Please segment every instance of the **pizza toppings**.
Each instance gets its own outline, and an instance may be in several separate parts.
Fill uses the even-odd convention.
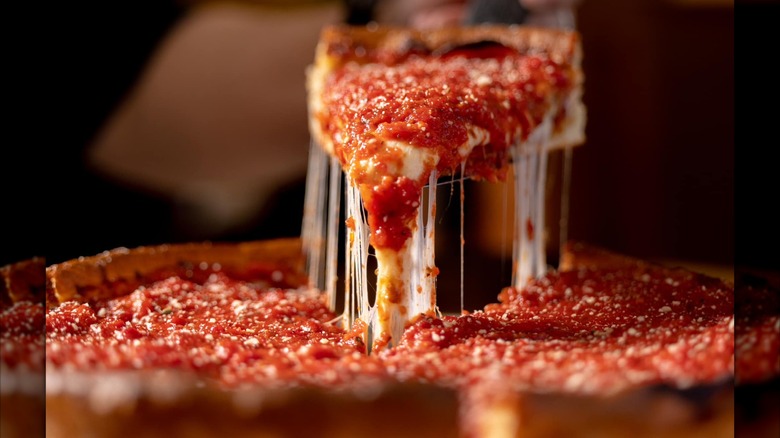
[[[435,59],[413,56],[398,65],[372,64],[346,64],[329,77],[323,99],[327,116],[322,122],[324,130],[334,143],[334,150],[352,179],[358,184],[377,184],[387,177],[395,178],[404,177],[423,183],[433,167],[443,175],[456,173],[465,161],[468,176],[495,180],[503,178],[507,169],[510,145],[524,141],[570,90],[573,81],[569,70],[544,56],[529,56],[507,49],[507,54],[501,58],[454,56]]]
[[[579,45],[575,33],[498,27],[477,28],[459,33],[422,34],[410,30],[334,28],[324,30],[313,69],[309,73],[309,99],[311,131],[319,146],[339,162],[346,176],[348,197],[361,206],[349,207],[348,221],[353,224],[365,219],[363,227],[378,260],[376,305],[359,309],[356,316],[373,329],[376,338],[390,338],[391,345],[397,343],[405,325],[418,314],[435,315],[435,287],[430,287],[421,297],[412,292],[436,268],[432,257],[422,262],[419,253],[432,254],[433,238],[426,225],[435,221],[435,204],[424,206],[439,176],[452,175],[494,181],[505,179],[510,161],[515,162],[515,175],[522,187],[524,211],[517,215],[516,254],[516,286],[545,271],[540,233],[526,234],[527,223],[543,224],[542,203],[546,170],[546,154],[551,148],[577,145],[583,141],[584,112],[580,98]],[[326,191],[324,173],[315,173],[307,187],[307,205],[314,206],[317,199],[337,199],[340,194]],[[316,220],[307,219],[303,234],[311,261],[319,259],[322,249]],[[346,246],[361,252],[351,256],[353,273],[364,269],[369,251],[354,246],[355,234],[349,227]],[[310,167],[325,169],[325,156],[312,150]],[[325,209],[305,208],[306,215],[325,215]],[[365,288],[358,284],[349,291],[360,294]],[[367,296],[350,300],[367,302]],[[412,238],[424,228],[421,238]]]
[[[0,364],[10,369],[23,368],[33,371],[42,371],[44,366],[44,339],[43,332],[45,311],[43,303],[37,303],[29,301],[20,301],[3,308],[0,314],[0,341]]]
[[[525,422],[526,402],[544,394],[602,402],[622,393],[652,395],[659,386],[681,389],[719,386],[733,376],[733,289],[720,281],[680,270],[659,268],[644,262],[620,268],[588,268],[548,274],[521,288],[506,288],[498,302],[480,311],[455,317],[420,316],[402,331],[400,342],[393,348],[379,350],[370,355],[362,336],[371,329],[359,318],[354,325],[343,325],[319,291],[311,288],[283,289],[266,281],[266,276],[295,278],[294,271],[249,273],[236,267],[254,264],[194,263],[191,257],[172,257],[165,251],[151,253],[177,267],[172,268],[134,256],[132,249],[126,257],[88,259],[50,270],[59,280],[55,289],[65,285],[81,290],[101,284],[82,275],[92,267],[116,274],[121,266],[124,275],[101,278],[106,286],[124,278],[134,278],[138,284],[124,295],[52,303],[47,316],[47,368],[52,371],[51,395],[71,390],[61,382],[92,382],[101,387],[161,373],[196,379],[196,386],[221,386],[229,396],[247,389],[260,393],[306,387],[326,390],[325,394],[359,394],[385,388],[420,385],[457,394],[461,431],[481,431],[499,423],[507,430],[519,430],[517,421]],[[163,268],[138,277],[136,264]],[[149,395],[131,392],[124,394],[130,398]]]
[[[408,329],[398,347],[384,353],[386,362],[398,368],[397,375],[462,386],[493,381],[511,390],[609,395],[640,386],[662,384],[681,388],[729,380],[733,372],[734,348],[733,300],[732,289],[720,281],[683,271],[656,269],[577,271],[550,274],[531,282],[523,290],[507,289],[500,295],[501,303],[490,305],[483,311],[457,317],[421,318]]]

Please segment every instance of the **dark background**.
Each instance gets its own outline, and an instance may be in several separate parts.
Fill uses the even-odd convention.
[[[681,259],[732,266],[736,253],[739,263],[771,267],[776,263],[777,215],[769,209],[777,200],[772,161],[761,157],[777,141],[762,133],[775,122],[767,119],[770,113],[751,113],[748,103],[740,120],[740,136],[735,139],[734,15],[743,15],[745,21],[766,17],[757,3],[735,5],[719,2],[584,0],[578,10],[578,27],[583,36],[588,114],[587,143],[576,150],[574,158],[570,236],[640,257]],[[51,99],[55,114],[45,114],[57,124],[36,123],[34,128],[45,151],[28,158],[33,165],[22,180],[6,173],[8,192],[4,217],[14,232],[4,241],[1,263],[42,254],[52,263],[117,247],[191,240],[238,240],[298,235],[303,194],[300,183],[284,187],[253,222],[231,232],[212,235],[186,235],[175,224],[185,212],[169,199],[102,178],[86,167],[82,155],[99,128],[133,84],[160,40],[186,9],[181,3],[161,0],[78,4],[71,7],[65,32],[56,43],[59,75],[55,84],[66,97],[43,96],[42,107]],[[768,76],[743,64],[740,99],[767,95],[761,84]],[[6,155],[4,168],[27,169],[20,160]],[[755,35],[771,27],[744,25],[742,36]],[[735,216],[735,186],[740,193],[741,214]],[[735,163],[741,180],[735,184]],[[46,161],[45,171],[36,165]]]

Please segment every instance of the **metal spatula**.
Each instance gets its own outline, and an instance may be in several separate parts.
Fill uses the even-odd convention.
[[[471,0],[469,3],[467,13],[463,24],[472,25],[489,23],[502,24],[521,24],[525,22],[530,12],[520,4],[519,0]]]

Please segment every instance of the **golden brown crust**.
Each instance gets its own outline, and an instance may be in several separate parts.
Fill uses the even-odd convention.
[[[317,56],[325,55],[334,60],[348,60],[372,59],[371,52],[380,51],[390,54],[402,55],[412,50],[421,50],[431,53],[438,53],[458,46],[489,41],[499,43],[523,53],[534,54],[544,53],[557,63],[568,64],[578,62],[579,50],[579,35],[576,31],[518,26],[487,25],[468,27],[453,27],[423,31],[407,28],[378,26],[372,27],[342,26],[325,27],[321,33]]]
[[[4,438],[25,438],[44,437],[45,401],[42,392],[39,397],[28,394],[16,393],[0,395],[0,435]]]
[[[21,301],[37,301],[43,298],[45,287],[45,259],[40,257],[30,259],[0,267],[0,300],[5,303],[8,302],[13,303]]]
[[[634,437],[729,437],[733,436],[734,414],[734,399],[733,388],[728,385],[724,385],[706,400],[694,401],[676,393],[647,389],[605,398],[551,394],[536,394],[525,397],[522,402],[521,423],[523,427],[518,437],[547,437],[566,436],[623,437],[630,435]]]
[[[619,269],[624,268],[649,266],[650,263],[639,259],[607,250],[603,248],[582,242],[570,241],[564,245],[560,260],[559,267],[559,271],[569,271],[579,269]]]
[[[262,263],[264,268],[269,270],[278,269],[286,275],[287,282],[300,285],[304,276],[300,240],[292,238],[282,239],[237,243],[191,243],[141,247],[132,249],[119,248],[94,256],[81,258],[48,267],[46,273],[48,306],[52,306],[68,300],[85,301],[118,296],[130,291],[152,274],[165,270],[187,268],[203,264],[219,263],[223,269],[242,271],[257,263]]]
[[[46,434],[51,437],[95,436],[108,437],[142,436],[149,437],[210,437],[225,436],[238,437],[321,436],[340,437],[457,436],[457,399],[454,392],[435,387],[415,385],[402,385],[382,388],[360,395],[304,388],[275,391],[261,388],[233,391],[222,391],[211,388],[187,387],[173,397],[155,397],[144,391],[136,399],[104,409],[95,407],[99,400],[89,396],[76,396],[67,393],[51,394],[46,399]]]

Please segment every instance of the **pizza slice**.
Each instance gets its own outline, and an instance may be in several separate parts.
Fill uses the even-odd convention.
[[[543,199],[547,152],[556,148],[571,147],[584,142],[585,110],[581,100],[583,79],[579,38],[576,32],[523,27],[485,26],[421,32],[409,29],[378,27],[339,27],[324,28],[307,81],[311,136],[320,147],[312,150],[312,162],[326,163],[331,156],[331,185],[324,184],[325,164],[311,164],[303,235],[312,266],[319,268],[325,241],[329,245],[326,266],[335,270],[334,219],[337,219],[339,167],[345,172],[347,184],[347,250],[350,258],[346,282],[356,299],[347,298],[346,321],[362,320],[377,339],[396,343],[406,323],[415,315],[435,313],[434,223],[436,215],[435,191],[423,188],[435,186],[439,177],[450,175],[489,181],[504,180],[512,164],[520,198],[515,216],[515,258],[517,286],[546,269],[540,233],[533,233],[534,225],[543,224]],[[368,306],[365,268],[369,242],[377,259],[376,304]],[[331,210],[327,226],[314,217],[325,212],[323,197],[330,187]],[[335,274],[326,274],[325,288],[333,294]]]

